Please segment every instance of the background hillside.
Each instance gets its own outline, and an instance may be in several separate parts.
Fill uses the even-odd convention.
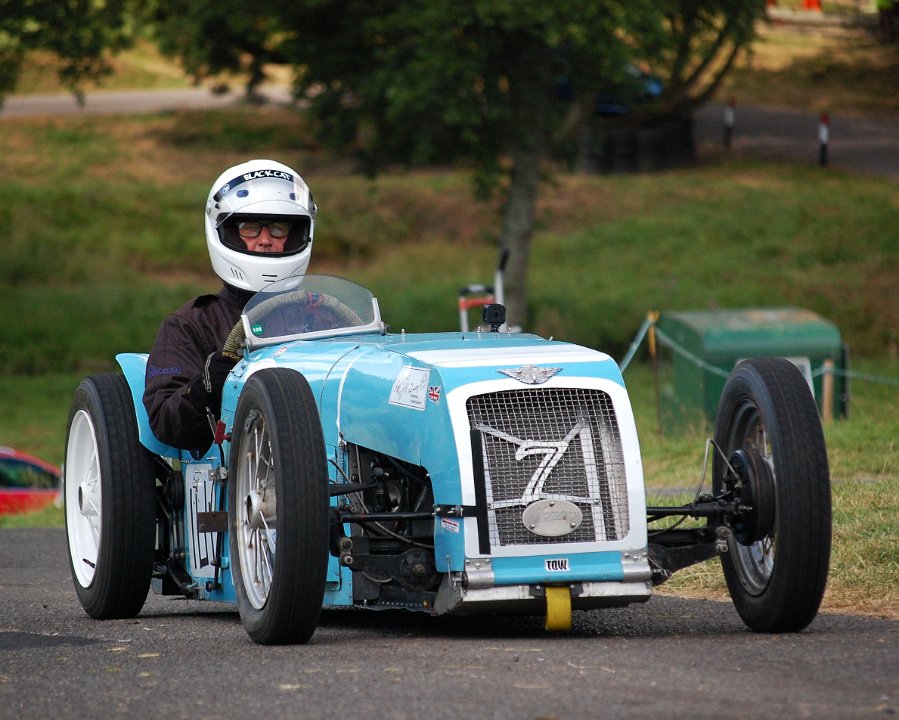
[[[312,268],[321,271],[344,272],[372,286],[383,299],[384,310],[394,328],[443,331],[457,326],[455,298],[460,285],[490,280],[497,257],[495,208],[472,199],[469,174],[459,167],[390,172],[373,181],[350,173],[347,163],[323,156],[308,139],[300,116],[287,110],[245,108],[222,112],[5,122],[0,151],[6,159],[2,221],[17,230],[4,244],[0,278],[6,288],[0,306],[30,343],[10,349],[3,374],[106,368],[117,350],[149,347],[162,314],[196,291],[214,289],[202,232],[202,209],[210,180],[226,165],[253,156],[274,156],[304,171],[321,209]],[[651,175],[603,176],[558,172],[543,190],[533,251],[532,330],[622,354],[648,310],[791,305],[809,307],[836,322],[857,356],[890,356],[896,352],[899,301],[892,289],[899,270],[898,198],[895,183],[815,168],[725,158],[696,167]]]

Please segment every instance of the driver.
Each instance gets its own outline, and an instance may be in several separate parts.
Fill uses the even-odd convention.
[[[266,285],[283,278],[304,273],[310,260],[316,212],[311,192],[301,177],[293,169],[272,160],[257,159],[232,167],[221,174],[211,188],[206,204],[205,221],[206,240],[214,272],[224,281],[218,294],[200,296],[182,306],[163,321],[148,359],[143,399],[152,431],[159,440],[176,448],[203,452],[213,440],[213,420],[220,415],[223,383],[239,357],[221,350],[248,300]]]

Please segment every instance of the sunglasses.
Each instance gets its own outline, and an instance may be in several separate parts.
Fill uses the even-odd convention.
[[[264,222],[252,221],[239,223],[237,226],[239,234],[242,238],[255,238],[259,236],[263,227],[267,227],[272,238],[282,238],[287,236],[291,229],[291,223],[283,222]]]

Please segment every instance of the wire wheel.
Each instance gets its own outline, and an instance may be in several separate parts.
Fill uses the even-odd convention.
[[[314,633],[322,605],[328,556],[328,515],[327,468],[322,434],[316,405],[309,385],[300,374],[287,368],[258,370],[244,385],[239,399],[231,445],[228,503],[232,576],[243,626],[254,641],[263,644],[305,643]]]
[[[815,618],[826,585],[831,543],[831,504],[829,471],[822,429],[814,399],[803,376],[791,362],[777,358],[758,358],[742,362],[728,378],[718,408],[714,441],[729,460],[730,468],[721,457],[716,457],[714,467],[715,494],[729,489],[737,493],[749,510],[731,519],[735,530],[721,561],[733,603],[743,620],[752,630],[768,632],[800,631]]]
[[[750,402],[745,402],[740,407],[734,420],[735,437],[744,437],[731,459],[731,464],[736,470],[743,484],[742,493],[744,498],[753,509],[750,517],[736,521],[736,542],[730,543],[732,565],[746,591],[755,596],[761,595],[768,586],[774,570],[776,551],[776,478],[772,451],[766,428],[756,406]],[[763,530],[755,532],[750,529],[758,525],[765,525]],[[760,492],[760,486],[764,486],[766,490]],[[766,522],[760,519],[766,515]]]
[[[240,567],[245,571],[243,576],[244,586],[250,606],[258,610],[264,607],[271,588],[276,550],[277,526],[277,492],[271,444],[264,416],[255,410],[247,419],[239,450],[240,461],[236,479],[236,497],[240,503],[235,509],[238,514],[237,529]]]

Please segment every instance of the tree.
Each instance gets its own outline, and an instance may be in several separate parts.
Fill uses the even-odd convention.
[[[500,242],[509,252],[507,301],[510,323],[523,323],[527,316],[527,270],[539,185],[546,159],[572,144],[576,127],[591,114],[598,90],[611,81],[620,85],[629,77],[628,68],[639,62],[663,78],[666,90],[644,113],[684,113],[710,93],[741,47],[751,40],[754,23],[764,10],[763,0],[567,0],[555,3],[533,0],[311,0],[279,3],[277,9],[287,34],[283,48],[298,68],[296,91],[308,102],[320,125],[321,135],[338,148],[354,147],[367,170],[374,171],[386,163],[412,163],[472,159],[477,163],[479,187],[486,191],[500,184],[505,195]]]
[[[732,67],[740,52],[750,47],[756,33],[756,26],[765,13],[764,0],[677,0],[660,4],[658,12],[645,17],[636,25],[634,43],[635,57],[650,73],[663,79],[665,90],[657,100],[643,110],[653,114],[689,115],[693,109],[709,100]]]
[[[277,50],[279,34],[276,22],[265,3],[259,3],[250,10],[245,2],[238,0],[219,0],[211,3],[192,0],[155,0],[153,7],[147,13],[153,21],[155,34],[161,50],[168,55],[180,58],[184,70],[196,80],[225,71],[235,71],[247,73],[246,92],[249,97],[266,78],[265,68],[270,63],[283,61]]]
[[[137,17],[138,0],[0,0],[0,107],[5,95],[15,90],[23,60],[29,51],[48,51],[61,61],[59,72],[61,80],[81,99],[81,86],[83,82],[97,79],[110,70],[106,55],[127,45],[133,38],[135,26],[131,19]]]

